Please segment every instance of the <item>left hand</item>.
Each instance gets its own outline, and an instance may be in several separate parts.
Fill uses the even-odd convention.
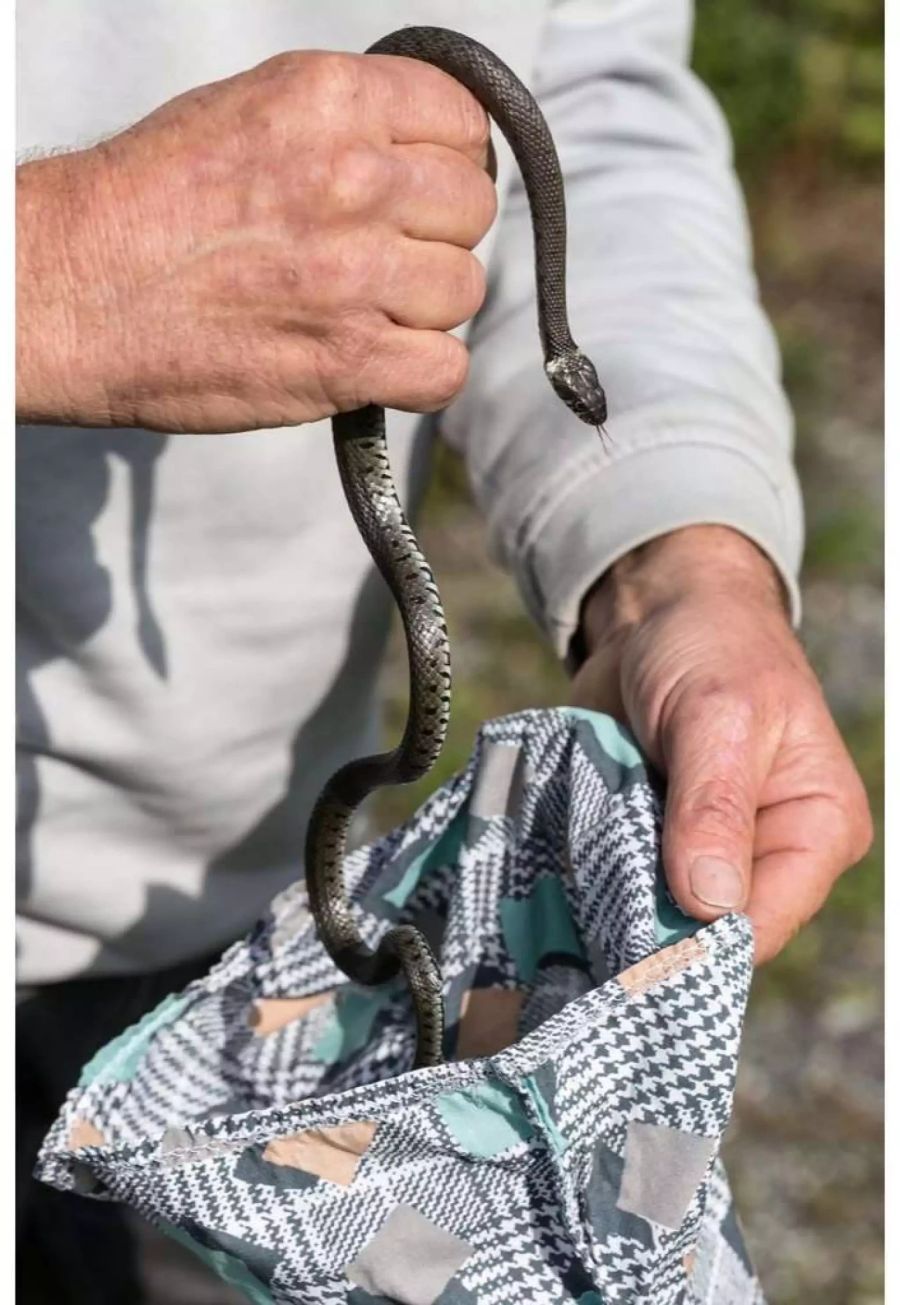
[[[754,926],[757,962],[769,960],[821,906],[838,876],[867,853],[873,835],[866,792],[832,719],[820,687],[788,622],[776,573],[764,555],[743,535],[722,526],[695,526],[660,537],[623,558],[592,591],[585,603],[582,628],[586,657],[573,682],[573,701],[626,720],[653,764],[668,778],[662,853],[672,895],[689,915],[707,922],[729,910],[746,910]]]

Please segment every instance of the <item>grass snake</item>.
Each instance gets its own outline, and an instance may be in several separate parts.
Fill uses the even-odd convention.
[[[349,826],[357,806],[378,786],[410,783],[429,771],[442,748],[449,717],[451,676],[447,629],[435,579],[405,518],[392,476],[387,449],[384,408],[372,405],[333,417],[333,437],[340,477],[353,518],[400,611],[406,639],[410,678],[408,718],[402,739],[393,751],[348,762],[329,779],[313,808],[306,837],[305,864],[309,904],[321,941],[335,963],[355,984],[378,985],[405,974],[417,1020],[416,1068],[440,1063],[443,1053],[444,1019],[441,970],[427,940],[414,925],[400,923],[390,928],[374,951],[365,944],[347,895],[343,867]],[[471,38],[439,27],[408,27],[379,40],[367,53],[398,55],[426,61],[456,78],[476,97],[508,141],[521,172],[529,202],[534,238],[539,331],[546,373],[557,395],[582,420],[602,430],[606,417],[606,399],[592,364],[576,345],[569,330],[566,306],[566,223],[563,182],[556,150],[544,116],[527,88],[495,54]]]

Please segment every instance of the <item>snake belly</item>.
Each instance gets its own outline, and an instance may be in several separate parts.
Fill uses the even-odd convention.
[[[440,967],[424,935],[409,923],[391,927],[374,950],[365,943],[347,893],[343,869],[350,823],[359,804],[377,787],[411,782],[429,772],[443,745],[449,717],[451,676],[448,635],[439,593],[429,566],[404,515],[390,469],[383,408],[371,405],[332,418],[334,449],[345,495],[360,534],[399,607],[405,635],[410,675],[408,718],[402,739],[393,751],[352,761],[330,777],[314,807],[307,832],[305,862],[309,904],[320,939],[335,964],[355,983],[377,986],[404,974],[413,1002],[417,1027],[415,1068],[439,1064],[443,1054],[444,1016]],[[601,430],[606,419],[606,399],[592,364],[574,342],[568,325],[565,286],[566,226],[563,181],[554,143],[541,111],[526,87],[496,55],[469,37],[441,28],[407,27],[370,46],[369,53],[400,55],[428,61],[456,78],[478,99],[508,141],[522,174],[529,203],[534,237],[539,334],[547,377],[561,400],[581,419]]]

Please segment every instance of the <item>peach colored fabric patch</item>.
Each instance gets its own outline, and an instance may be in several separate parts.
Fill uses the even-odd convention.
[[[263,1159],[272,1163],[302,1170],[342,1186],[349,1186],[355,1176],[360,1160],[371,1144],[377,1125],[374,1121],[360,1121],[338,1126],[310,1130],[270,1141],[263,1152]]]
[[[298,998],[265,998],[253,1002],[248,1013],[247,1023],[253,1030],[255,1035],[260,1037],[269,1035],[295,1020],[304,1016],[311,1010],[333,998],[333,991],[326,992]]]
[[[76,1118],[71,1125],[68,1138],[68,1145],[71,1149],[76,1150],[88,1146],[107,1146],[107,1141],[103,1133],[87,1120]]]
[[[706,950],[702,942],[694,936],[682,940],[641,961],[618,975],[618,983],[631,995],[639,995],[654,985],[682,971],[695,961],[705,959]]]
[[[457,1059],[470,1059],[493,1054],[511,1045],[517,1039],[519,1019],[525,993],[515,989],[485,988],[468,990],[463,996],[456,1054]]]
[[[693,1273],[696,1261],[696,1250],[691,1250],[685,1254],[683,1261],[683,1265],[686,1275],[689,1276]]]

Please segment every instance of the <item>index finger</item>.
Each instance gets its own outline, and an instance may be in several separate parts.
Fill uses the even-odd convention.
[[[488,115],[477,99],[455,78],[428,63],[406,56],[374,54],[364,57],[377,70],[392,142],[400,144],[430,143],[443,145],[461,152],[482,167],[487,165],[490,128]]]

